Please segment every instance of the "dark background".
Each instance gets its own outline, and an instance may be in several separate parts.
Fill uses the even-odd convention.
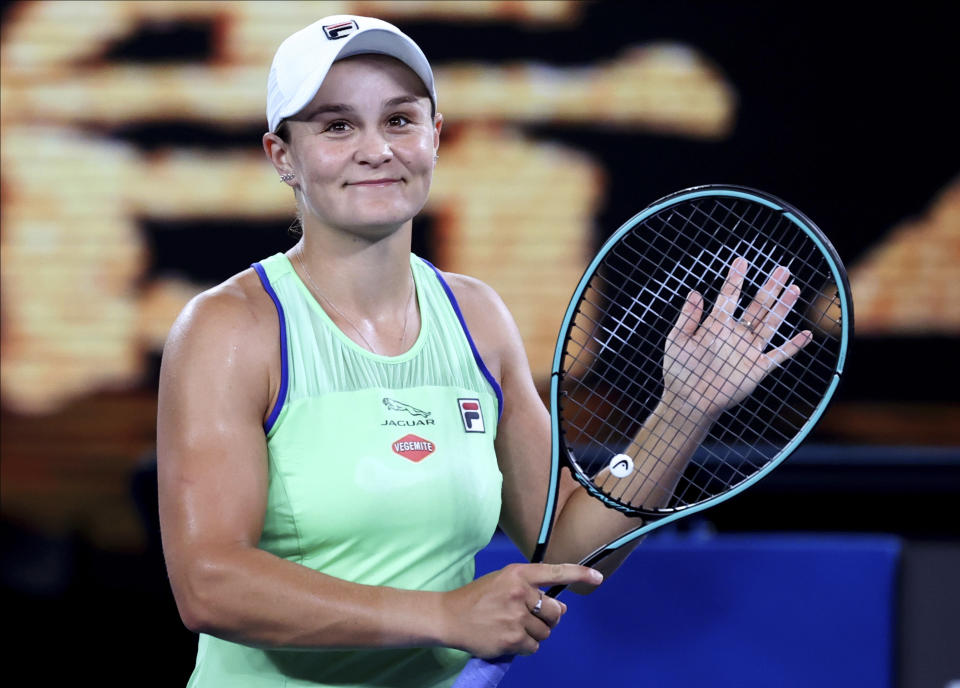
[[[574,65],[614,58],[626,45],[665,39],[688,43],[720,66],[738,90],[739,102],[735,128],[729,139],[711,142],[583,127],[530,126],[526,131],[534,137],[562,141],[597,155],[610,174],[607,202],[599,217],[597,242],[643,206],[676,189],[703,183],[737,183],[764,189],[798,206],[827,232],[845,262],[851,266],[894,225],[921,214],[940,190],[959,176],[957,22],[947,3],[891,6],[795,3],[602,2],[589,5],[578,27],[536,31],[501,21],[456,24],[436,21],[402,22],[402,28],[417,39],[435,65],[460,59],[491,63],[531,59]],[[857,337],[833,409],[857,409],[856,415],[828,416],[807,447],[753,491],[681,528],[708,528],[722,532],[790,530],[895,534],[929,554],[928,561],[943,562],[939,547],[953,552],[958,538],[957,500],[960,495],[960,434],[956,384],[957,331],[949,334]],[[0,529],[2,600],[18,642],[9,659],[29,665],[40,685],[86,675],[103,684],[183,685],[193,663],[195,638],[180,625],[163,570],[156,519],[155,477],[149,452],[129,479],[129,488],[143,522],[144,544],[136,552],[100,549],[78,532],[50,534],[36,524],[4,517]],[[183,250],[192,232],[164,232],[143,224],[153,248],[153,273],[177,269],[206,282],[224,279],[255,258],[286,248],[293,240],[258,223],[224,223],[220,231],[231,235],[216,254]],[[202,60],[210,47],[212,27],[188,23],[144,28],[135,38],[114,47],[111,58],[120,61]],[[185,122],[127,126],[111,134],[149,150],[175,142],[215,148],[257,144],[262,129],[220,130]],[[4,454],[24,427],[41,422],[3,411]],[[905,421],[890,438],[890,410]],[[216,242],[218,226],[204,220],[205,235]],[[156,382],[150,378],[136,394],[151,396]],[[3,19],[16,9],[16,3],[3,3]],[[842,419],[854,418],[858,435]],[[429,238],[430,217],[420,222]],[[876,417],[862,409],[884,408]],[[420,252],[430,258],[428,239]]]

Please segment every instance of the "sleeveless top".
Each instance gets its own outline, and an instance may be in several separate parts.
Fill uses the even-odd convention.
[[[362,584],[429,591],[447,591],[474,579],[474,555],[490,541],[499,520],[502,479],[493,446],[502,405],[502,391],[481,360],[451,290],[434,267],[411,253],[411,264],[421,316],[420,336],[406,353],[392,358],[364,350],[340,331],[300,280],[286,256],[280,253],[253,266],[279,312],[281,344],[281,385],[278,400],[265,425],[269,464],[268,502],[259,548],[326,574]],[[466,653],[447,648],[364,650],[263,650],[200,634],[196,666],[189,685],[199,687],[322,686],[449,687],[468,658]]]

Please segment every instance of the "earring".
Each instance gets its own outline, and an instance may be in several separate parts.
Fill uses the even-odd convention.
[[[295,174],[291,173],[287,173],[280,176],[280,181],[283,182],[287,182],[292,180],[295,178]]]
[[[434,156],[434,163],[436,164],[439,158],[439,156],[440,155],[436,154]]]

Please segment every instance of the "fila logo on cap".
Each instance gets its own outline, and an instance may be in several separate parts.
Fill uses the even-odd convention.
[[[481,406],[478,399],[460,398],[458,401],[459,408],[465,431],[469,433],[484,433],[485,430]]]
[[[335,40],[347,37],[359,29],[355,21],[351,20],[346,22],[323,26],[323,29],[325,34],[329,40]]]

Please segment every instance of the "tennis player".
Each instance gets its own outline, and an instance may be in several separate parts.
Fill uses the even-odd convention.
[[[532,654],[560,620],[566,606],[539,591],[554,584],[597,585],[603,577],[595,570],[567,563],[513,565],[474,581],[473,558],[500,526],[528,557],[534,549],[549,481],[550,421],[534,385],[517,327],[497,294],[476,279],[441,272],[411,253],[412,219],[425,205],[438,155],[442,125],[431,67],[417,44],[389,23],[360,16],[330,16],[292,35],[278,48],[269,74],[264,151],[283,182],[294,191],[303,236],[290,251],[267,258],[193,299],[174,324],[164,351],[159,394],[158,443],[161,524],[169,576],[183,622],[201,636],[190,686],[361,686],[425,688],[450,685],[470,655]],[[547,561],[570,563],[629,527],[624,518],[591,499],[565,475]],[[667,452],[666,463],[685,460],[707,422],[688,410],[690,428]]]

